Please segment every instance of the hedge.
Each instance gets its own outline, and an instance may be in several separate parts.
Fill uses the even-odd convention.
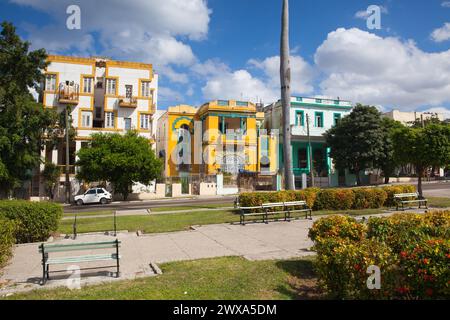
[[[15,230],[15,223],[7,218],[0,217],[0,268],[4,265],[10,256],[11,255],[12,247],[15,242],[15,236],[14,238]]]
[[[63,213],[62,207],[58,204],[47,202],[33,202],[18,200],[6,200],[4,201],[0,201],[0,216],[8,219],[14,221],[15,225],[15,230],[14,235],[16,243],[25,243],[43,241],[47,240],[51,233],[57,230],[59,222]]]
[[[317,210],[338,210],[361,209],[388,207],[392,207],[395,205],[394,200],[394,194],[399,193],[408,193],[415,192],[415,187],[411,185],[400,185],[378,188],[341,188],[325,189],[311,188],[303,190],[295,191],[263,192],[243,193],[239,196],[239,201],[240,205],[246,207],[259,206],[264,203],[305,200],[312,209]]]
[[[450,299],[450,293],[450,230],[450,211],[436,211],[420,215],[403,213],[381,218],[371,218],[367,224],[361,223],[350,217],[334,216],[323,218],[315,222],[309,233],[310,238],[314,241],[314,249],[317,253],[315,268],[321,285],[332,298],[348,299]],[[369,290],[367,286],[368,266],[379,266],[381,273],[381,289],[375,290]]]

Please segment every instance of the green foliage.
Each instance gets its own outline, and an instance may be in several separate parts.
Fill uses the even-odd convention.
[[[10,256],[11,254],[12,247],[15,242],[15,236],[14,238],[15,230],[15,226],[14,222],[10,220],[0,216],[0,268],[4,265]]]
[[[45,165],[44,169],[42,172],[42,176],[44,180],[44,182],[45,190],[52,200],[54,199],[54,194],[55,188],[58,184],[61,173],[61,169],[55,164],[48,161]]]
[[[5,200],[0,202],[0,216],[8,219],[14,221],[16,226],[15,233],[15,238],[17,243],[26,243],[47,240],[51,233],[56,231],[63,212],[62,207],[58,204],[46,202],[12,201]]]
[[[379,188],[358,188],[353,190],[354,196],[353,209],[358,209],[381,208],[385,203],[387,198],[387,193],[383,190]]]
[[[426,169],[432,166],[440,167],[444,167],[450,163],[450,126],[443,124],[430,124],[424,128],[410,127],[404,127],[395,131],[393,135],[394,149],[394,155],[397,162],[401,164],[414,164],[419,178],[418,187],[418,192],[422,195],[422,188],[421,183]]]
[[[122,194],[125,200],[128,196],[133,182],[139,182],[143,184],[148,184],[160,175],[162,168],[162,163],[155,155],[150,143],[148,139],[140,136],[135,131],[129,131],[125,135],[115,134],[94,134],[88,148],[82,148],[78,153],[79,160],[77,164],[79,171],[77,178],[88,182],[103,181],[110,181],[113,185],[115,192]]]
[[[356,173],[358,186],[362,184],[358,173],[362,170],[369,168],[373,168],[379,161],[385,157],[385,148],[384,144],[386,133],[382,124],[380,112],[374,107],[365,106],[358,104],[349,115],[340,120],[338,124],[326,132],[325,136],[327,145],[331,147],[331,151],[330,155],[333,159],[337,168],[341,170],[348,168]]]
[[[405,127],[399,122],[386,117],[383,117],[381,121],[382,128],[385,133],[383,136],[383,152],[381,156],[376,163],[377,167],[381,169],[385,178],[385,184],[389,183],[389,179],[393,174],[398,164],[395,157],[394,142],[394,135],[396,131]]]
[[[43,135],[57,120],[57,115],[54,111],[43,108],[41,104],[37,103],[29,92],[29,88],[37,88],[43,77],[42,71],[46,66],[46,54],[44,50],[29,51],[30,44],[21,40],[12,24],[3,22],[0,37],[0,160],[0,197],[6,197],[10,195],[12,190],[31,178],[31,170],[37,167],[40,162],[40,151],[43,144],[41,139]]]
[[[335,216],[329,217],[316,221],[310,231],[309,236],[314,242],[314,250],[318,253],[315,266],[321,285],[333,298],[351,299],[448,299],[450,295],[450,271],[448,267],[450,256],[450,212],[445,210],[440,212],[430,212],[423,215],[405,214],[398,214],[385,218],[371,218],[367,226],[350,218]],[[368,290],[366,282],[368,277],[367,268],[372,265],[378,266],[381,271],[381,290]]]
[[[311,188],[299,191],[290,191],[268,192],[259,192],[241,193],[239,196],[239,202],[242,207],[251,207],[260,206],[264,203],[288,202],[291,201],[305,201],[311,209],[316,201],[317,194],[319,189]]]

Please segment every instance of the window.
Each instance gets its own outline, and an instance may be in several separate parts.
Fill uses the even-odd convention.
[[[115,126],[114,112],[105,112],[105,127],[108,128],[114,128]]]
[[[237,101],[236,104],[237,105],[235,106],[246,107],[248,106],[248,102],[241,101]]]
[[[315,112],[315,125],[316,127],[320,127],[320,128],[324,127],[323,114],[322,112]]]
[[[97,194],[103,194],[104,193],[103,189],[97,189]]]
[[[83,92],[86,93],[92,93],[93,91],[93,83],[94,79],[91,77],[84,77],[83,80]]]
[[[45,90],[48,91],[55,91],[56,89],[56,74],[48,74],[47,76],[46,74]]]
[[[227,106],[229,105],[229,101],[227,100],[218,100],[218,106]]]
[[[96,189],[91,189],[90,191],[89,189],[87,193],[86,191],[86,194],[91,195],[96,194]]]
[[[148,114],[141,114],[140,117],[140,128],[142,129],[149,130],[150,126],[150,115]]]
[[[107,79],[106,82],[106,94],[111,95],[116,95],[116,86],[117,84],[115,79]]]
[[[298,102],[302,102],[303,100],[303,98],[301,97],[296,97],[296,101]]]
[[[304,126],[304,111],[296,111],[295,125],[298,126]]]
[[[307,149],[303,148],[299,148],[301,149],[298,149],[298,168],[303,169],[307,169],[308,167],[308,159],[307,154],[308,156]]]
[[[85,128],[93,127],[92,126],[92,112],[84,111],[82,113],[82,121],[81,126]]]
[[[125,130],[131,130],[131,118],[124,118]]]
[[[142,81],[141,84],[141,93],[143,97],[150,97],[151,95],[150,81]]]
[[[341,114],[339,113],[335,113],[334,116],[334,125],[337,125],[341,118]]]
[[[322,104],[320,103],[322,103],[322,99],[315,99],[316,103]]]

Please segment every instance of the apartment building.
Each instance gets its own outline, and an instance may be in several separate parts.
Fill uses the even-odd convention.
[[[383,114],[385,116],[399,122],[403,123],[405,125],[412,125],[415,121],[429,120],[433,118],[439,119],[440,121],[444,121],[445,119],[444,115],[440,113],[422,112],[408,112],[396,110],[395,109]]]
[[[48,59],[49,64],[45,71],[45,81],[42,85],[42,94],[40,98],[45,108],[52,108],[60,112],[64,112],[68,108],[73,127],[77,130],[75,140],[70,146],[70,176],[72,181],[73,193],[78,192],[75,180],[75,172],[76,152],[90,139],[92,134],[100,132],[119,133],[124,133],[129,130],[137,130],[140,134],[148,139],[152,139],[152,117],[157,108],[158,90],[158,76],[154,71],[151,64],[110,60],[105,58],[85,58],[50,55]],[[43,150],[42,155],[46,160],[61,166],[62,170],[65,170],[65,143],[63,138],[57,146]],[[35,177],[31,196],[40,196],[44,193],[40,184]]]
[[[347,170],[344,173],[334,169],[332,161],[330,157],[330,149],[326,146],[323,134],[340,120],[351,112],[352,106],[351,102],[338,99],[308,98],[306,97],[291,97],[290,121],[291,131],[291,144],[293,159],[292,165],[297,187],[301,187],[303,174],[309,175],[313,168],[316,179],[316,185],[325,186],[351,185],[355,183],[356,177]],[[280,130],[280,140],[282,143],[282,111],[281,100],[265,107],[265,114],[267,127]],[[283,167],[283,146],[280,142],[279,161]],[[311,142],[312,155],[310,156],[309,142]]]

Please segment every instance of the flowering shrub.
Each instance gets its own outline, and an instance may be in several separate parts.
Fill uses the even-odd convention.
[[[315,204],[314,209],[317,210],[344,210],[351,209],[353,205],[355,197],[354,191],[351,189],[322,189],[318,194]]]
[[[309,236],[314,242],[314,249],[318,254],[315,264],[320,283],[332,298],[359,299],[450,299],[450,211],[428,212],[424,215],[404,214],[398,214],[385,218],[374,218],[369,220],[367,226],[352,219],[338,216],[324,218],[316,221],[310,231]],[[381,273],[381,290],[368,290],[367,285],[367,268],[371,265],[379,266]]]
[[[396,204],[394,197],[395,194],[406,193],[412,193],[416,192],[416,190],[415,186],[411,185],[398,185],[396,186],[387,186],[382,188],[386,193],[387,194],[387,198],[384,204],[384,206],[389,207],[394,207]]]
[[[383,206],[386,201],[387,197],[387,193],[383,190],[378,188],[359,188],[353,190],[355,197],[353,205],[353,209],[360,209],[379,208]]]

